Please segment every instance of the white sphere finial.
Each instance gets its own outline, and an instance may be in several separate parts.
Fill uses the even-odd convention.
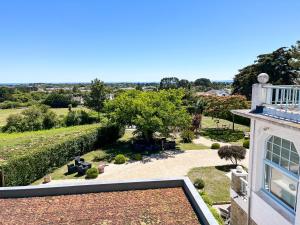
[[[269,80],[269,75],[266,73],[260,73],[257,78],[258,82],[261,84],[266,84]]]

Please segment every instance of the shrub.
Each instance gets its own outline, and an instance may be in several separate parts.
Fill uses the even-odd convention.
[[[209,206],[209,209],[214,217],[217,221],[219,225],[223,225],[224,223],[224,221],[221,216],[216,209],[211,206]]]
[[[88,169],[86,173],[86,178],[89,179],[93,179],[97,178],[99,173],[97,168],[93,167],[93,168]]]
[[[203,189],[205,185],[205,183],[203,179],[201,178],[197,178],[194,182],[194,186],[199,189]]]
[[[219,149],[220,148],[220,144],[218,143],[214,143],[211,145],[211,149]]]
[[[213,202],[210,198],[206,193],[207,192],[202,191],[201,193],[200,191],[200,194],[203,200],[208,206],[212,206],[213,204]]]
[[[71,95],[60,93],[54,92],[50,94],[46,98],[43,103],[53,108],[67,108],[70,104],[74,107],[76,107],[78,104],[78,102],[74,101],[72,101],[72,97]]]
[[[221,159],[230,160],[233,164],[237,165],[237,162],[243,159],[245,159],[246,151],[246,149],[242,146],[237,146],[233,145],[231,146],[227,145],[229,146],[223,146],[218,150],[218,154]]]
[[[141,161],[142,159],[142,155],[139,153],[135,154],[134,153],[133,158],[134,160]]]
[[[126,157],[122,154],[118,154],[115,158],[115,162],[113,163],[118,164],[122,164],[126,162]]]
[[[245,140],[244,139],[243,146],[243,147],[249,149],[250,141],[249,139]]]
[[[200,194],[203,200],[206,204],[214,217],[217,221],[219,225],[223,225],[224,223],[224,222],[222,218],[216,209],[212,207],[213,203],[213,202],[205,192],[200,192]]]
[[[194,132],[190,130],[186,129],[187,130],[183,130],[181,133],[181,137],[183,142],[186,143],[191,143],[192,141],[195,137]]]
[[[50,111],[48,107],[42,105],[40,106],[33,106],[23,111],[22,112],[21,114],[11,115],[7,118],[7,124],[1,129],[5,132],[10,132],[8,133],[14,132],[35,131],[37,130],[50,129],[54,127],[58,124],[58,120],[56,115],[54,112]]]
[[[99,127],[93,125],[93,126],[78,127],[66,134],[58,132],[49,140],[48,136],[42,136],[36,140],[37,143],[32,142],[31,146],[26,145],[19,147],[23,150],[14,150],[13,154],[7,155],[3,155],[6,153],[2,153],[1,158],[5,157],[5,161],[0,162],[0,171],[4,174],[5,184],[7,186],[27,185],[40,178],[41,178],[54,168],[60,167],[68,162],[77,155],[81,155],[95,149],[98,142],[99,144],[98,135]]]

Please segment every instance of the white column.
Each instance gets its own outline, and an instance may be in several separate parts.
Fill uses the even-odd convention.
[[[256,106],[260,106],[265,103],[266,103],[267,97],[267,88],[263,88],[264,84],[256,83],[258,84],[253,84],[252,89],[252,97],[251,106],[251,110],[255,110],[256,108]]]

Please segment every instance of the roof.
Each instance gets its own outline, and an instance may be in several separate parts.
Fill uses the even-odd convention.
[[[263,114],[259,113],[254,113],[249,109],[244,109],[242,110],[233,110],[231,111],[233,114],[248,118],[253,119],[261,120],[263,121],[267,121],[287,128],[291,128],[296,130],[299,131],[300,129],[300,124],[289,120],[267,116]]]
[[[48,184],[44,185],[0,188],[0,222],[7,225],[14,224],[86,224],[111,224],[115,225],[132,224],[165,224],[210,225],[218,225],[216,221],[195,188],[188,178],[177,178],[175,179],[151,180],[141,180],[118,182],[85,181],[81,183],[65,184],[66,183],[52,185]]]
[[[38,225],[43,224],[110,224],[114,225],[129,224],[175,224],[200,225],[199,221],[182,188],[165,188],[161,189],[138,190],[130,191],[93,193],[70,195],[52,196],[25,198],[0,199],[0,222],[7,225],[14,224],[34,224]]]

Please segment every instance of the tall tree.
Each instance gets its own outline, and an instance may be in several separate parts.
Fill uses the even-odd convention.
[[[197,78],[194,82],[194,85],[197,86],[210,87],[212,83],[211,83],[210,79],[206,78],[199,78],[198,80]]]
[[[291,51],[291,59],[289,60],[289,64],[295,69],[299,76],[300,70],[300,41],[297,41],[296,45],[294,46],[292,46]]]
[[[190,125],[191,118],[182,104],[182,98],[184,94],[183,90],[163,90],[156,92],[143,92],[135,90],[122,93],[113,100],[106,102],[105,106],[113,123],[114,122],[121,125],[136,125],[137,131],[146,141],[150,142],[153,138],[154,133],[158,132],[166,137],[173,131],[177,129],[184,129]]]
[[[261,73],[267,73],[270,77],[270,83],[280,85],[278,84],[285,85],[290,85],[295,84],[298,78],[299,78],[299,74],[295,68],[289,63],[292,57],[291,50],[283,47],[278,49],[271,53],[260,55],[257,58],[254,64],[248,66],[240,70],[238,74],[234,76],[233,89],[233,94],[240,94],[245,95],[249,100],[251,97],[252,84],[257,83],[257,75]]]
[[[185,79],[181,79],[178,84],[179,87],[189,89],[190,87],[191,86],[189,81]]]
[[[179,86],[179,79],[176,77],[166,77],[162,79],[161,78],[160,85],[160,89],[177,89]]]
[[[91,90],[85,98],[85,105],[89,108],[95,110],[98,114],[98,118],[100,118],[100,113],[103,107],[105,99],[106,99],[106,91],[104,83],[96,78],[92,81],[91,82]]]

